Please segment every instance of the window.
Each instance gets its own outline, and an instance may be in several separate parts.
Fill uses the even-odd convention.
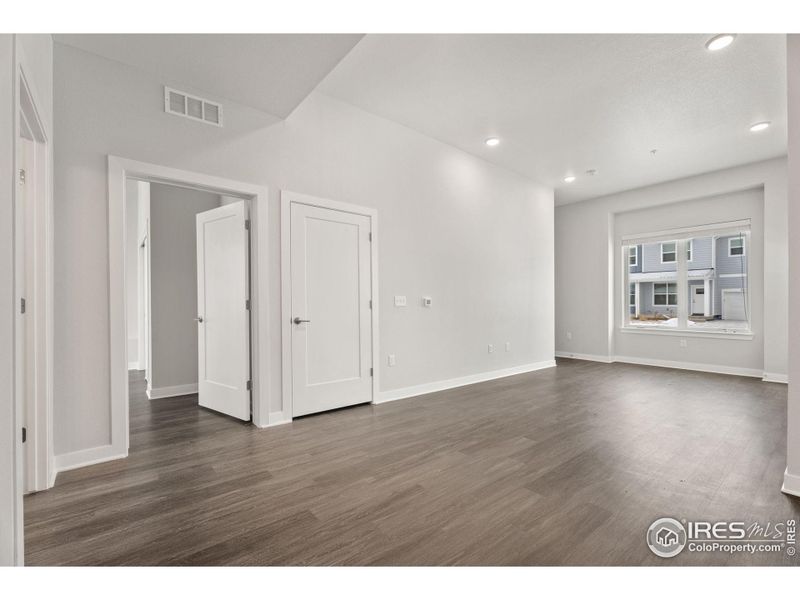
[[[629,266],[634,267],[638,266],[638,246],[631,246],[629,249]]]
[[[653,306],[677,306],[678,302],[677,283],[653,283]]]
[[[616,301],[622,330],[651,331],[656,334],[693,333],[710,336],[727,335],[751,336],[748,249],[750,234],[750,220],[702,225],[649,234],[622,235],[620,250],[622,263],[621,289]],[[660,251],[660,262],[656,257]]]
[[[676,242],[669,242],[667,243],[661,243],[661,263],[675,263],[677,254],[676,251]]]

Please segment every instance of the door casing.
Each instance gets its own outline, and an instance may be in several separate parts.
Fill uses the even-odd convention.
[[[73,457],[69,464],[60,466],[60,471],[126,457],[129,443],[127,334],[126,330],[125,247],[125,183],[128,178],[195,189],[243,199],[250,201],[251,239],[251,323],[253,422],[257,427],[266,427],[278,424],[275,418],[270,416],[268,383],[270,379],[269,352],[269,310],[268,189],[262,186],[109,155],[108,160],[109,291],[111,406],[111,441],[109,445],[89,449],[81,457]]]
[[[285,422],[292,421],[293,407],[292,374],[292,339],[291,252],[291,207],[293,203],[302,204],[361,215],[370,218],[370,229],[372,236],[370,251],[372,309],[371,313],[372,357],[373,372],[372,383],[372,404],[378,402],[379,394],[380,365],[379,338],[378,258],[378,245],[380,237],[378,231],[378,214],[377,209],[281,190],[281,320],[282,392],[282,417]]]

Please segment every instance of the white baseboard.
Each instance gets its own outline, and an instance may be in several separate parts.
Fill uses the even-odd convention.
[[[148,389],[146,393],[148,398],[152,400],[198,393],[198,384],[194,383],[195,384],[187,384]]]
[[[784,475],[784,479],[781,491],[784,493],[799,497],[800,497],[800,475],[790,474],[787,468]]]
[[[505,369],[487,372],[446,380],[380,392],[378,399],[372,404],[379,404],[459,387],[539,370],[556,366],[554,359]]]
[[[761,378],[763,377],[763,370],[756,369],[700,363],[664,360],[647,358],[623,356],[614,356],[614,362],[679,369],[733,375]]]
[[[554,355],[558,358],[570,358],[574,359],[606,363],[612,363],[614,358],[606,355],[599,355],[576,353],[561,351],[556,351]]]
[[[55,475],[58,473],[126,457],[128,453],[120,454],[116,453],[112,445],[106,445],[72,452],[54,456],[54,467],[53,482],[55,482]]]
[[[768,382],[788,384],[788,375],[786,374],[774,373],[764,372],[762,379],[764,382]]]

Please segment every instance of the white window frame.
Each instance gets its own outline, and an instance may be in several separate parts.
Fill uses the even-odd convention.
[[[728,258],[736,258],[740,257],[747,256],[746,249],[746,243],[745,236],[736,236],[728,238]],[[741,246],[742,252],[741,254],[732,254],[732,242],[735,240],[741,240],[742,244]]]
[[[639,245],[629,246],[628,257],[629,267],[638,267],[638,257],[639,253],[638,251]],[[632,263],[630,262],[631,254],[630,250],[633,250],[633,254],[634,262]]]
[[[671,242],[660,242],[660,252],[661,264],[676,264],[678,255],[678,244],[675,240]],[[674,254],[675,259],[670,261],[664,261],[664,244],[671,244],[674,246],[674,250],[672,252],[668,252],[668,254]]]
[[[669,303],[669,295],[675,295],[677,300],[679,297],[678,284],[676,280],[676,282],[653,282],[652,289],[652,306],[665,307],[678,307],[677,301],[674,305]],[[655,299],[656,293],[656,285],[667,285],[667,291],[663,294],[657,294],[660,295],[666,295],[667,304],[660,304],[656,303]],[[669,289],[670,284],[675,287],[675,292],[671,293]]]
[[[629,299],[621,295],[615,297],[615,308],[620,332],[628,334],[686,336],[706,338],[752,340],[754,336],[752,329],[752,315],[748,313],[749,320],[745,327],[737,328],[704,328],[690,323],[691,301],[688,274],[690,262],[693,258],[693,238],[704,237],[715,239],[722,237],[732,239],[744,238],[745,257],[751,237],[751,222],[749,218],[737,221],[715,223],[647,233],[623,234],[617,240],[620,260],[617,280],[621,294],[629,294],[629,285],[632,276],[629,263],[630,247],[648,244],[659,245],[659,250],[663,244],[675,244],[675,262],[676,282],[654,282],[655,283],[672,283],[677,286],[677,325],[659,327],[652,324],[642,324],[633,319],[630,313]],[[747,308],[752,307],[750,286],[745,288]],[[674,309],[675,305],[656,305],[670,307]],[[653,296],[656,289],[653,285]]]

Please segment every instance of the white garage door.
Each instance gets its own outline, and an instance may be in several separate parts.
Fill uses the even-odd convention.
[[[745,306],[745,296],[743,290],[740,289],[722,290],[722,318],[725,320],[734,320],[743,321],[747,320]]]

